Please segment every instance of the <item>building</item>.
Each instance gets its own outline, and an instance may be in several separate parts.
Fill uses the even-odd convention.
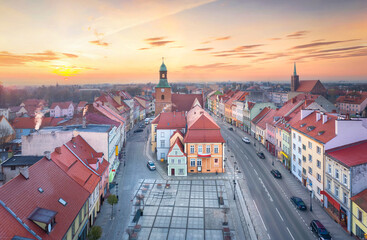
[[[0,116],[4,116],[7,120],[8,118],[9,120],[10,112],[9,108],[0,108]]]
[[[174,111],[179,112],[183,111],[186,112],[190,110],[196,100],[198,100],[201,106],[204,106],[204,99],[203,94],[178,94],[172,93],[172,89],[168,82],[167,77],[167,70],[166,65],[162,62],[159,73],[160,80],[158,84],[155,88],[155,116],[162,112],[170,112]]]
[[[5,161],[0,165],[1,167],[1,171],[2,177],[0,180],[0,186],[8,182],[15,177],[20,174],[21,169],[26,167],[30,167],[31,166],[37,162],[43,157],[41,156],[29,156],[15,155]]]
[[[13,106],[15,107],[11,107],[7,108],[9,109],[9,120],[12,120],[17,117],[21,117],[23,116],[30,117],[27,114],[27,110],[22,106]]]
[[[40,129],[40,128],[52,126],[57,126],[59,122],[63,121],[64,119],[63,118],[47,117],[38,118],[32,117],[22,117],[18,118],[15,118],[12,123],[12,125],[16,132],[16,139],[21,139],[22,136],[27,135]]]
[[[270,112],[271,108],[265,107],[258,115],[251,120],[251,136],[253,136],[257,141],[262,142],[264,134],[262,134],[260,130],[257,126],[257,125],[261,120],[262,119]]]
[[[366,175],[367,177],[367,141],[363,141],[332,149],[326,151],[325,156],[325,176],[326,180],[324,188],[324,195],[325,203],[324,205],[327,211],[333,218],[337,222],[346,230],[351,233],[352,229],[352,205],[350,198],[358,194],[367,188]]]
[[[184,140],[175,134],[173,134],[170,140],[171,140],[175,139],[168,152],[167,156],[168,172],[168,176],[187,176],[187,159],[182,142]],[[179,135],[181,135],[182,138],[182,133],[179,131],[177,131]]]
[[[276,113],[276,110],[274,109],[269,109],[269,111],[260,119],[259,120],[256,125],[256,134],[258,141],[259,141],[265,146],[266,146],[267,134],[267,126],[274,123],[276,119],[275,117]],[[274,142],[274,138],[272,141],[268,141],[270,142]]]
[[[78,105],[77,106],[77,110],[76,108],[77,112],[78,113],[82,113],[84,108],[88,103],[89,102],[84,101],[80,101]]]
[[[325,97],[326,97],[327,93],[326,89],[323,85],[320,80],[304,80],[300,81],[296,71],[296,63],[294,63],[294,72],[292,76],[291,77],[291,90],[288,94],[288,99],[290,99],[302,93],[309,94],[321,95]]]
[[[1,187],[0,188],[0,209],[2,221],[0,221],[0,239],[47,239],[51,240],[58,239],[74,240],[81,239],[86,239],[88,228],[87,229],[88,215],[88,205],[89,193],[80,185],[70,177],[53,161],[44,157],[29,168],[24,168],[19,175]],[[10,228],[9,223],[14,223]]]
[[[41,129],[37,132],[22,137],[22,155],[32,155],[43,156],[47,152],[53,152],[55,148],[61,146],[75,137],[79,135],[97,152],[103,152],[104,157],[109,163],[109,181],[112,182],[116,174],[116,170],[120,164],[119,155],[122,145],[122,138],[121,133],[115,125],[88,124],[84,127],[81,125],[76,125],[52,127],[48,127]]]
[[[341,96],[337,98],[336,102],[337,108],[339,113],[344,114],[349,114],[351,115],[360,114],[366,109],[367,105],[367,92],[363,92],[361,91],[357,92],[353,91],[355,92],[348,92],[345,96]]]
[[[75,110],[74,105],[71,101],[67,101],[69,102],[55,102],[51,105],[50,110],[50,117],[61,117],[72,118]]]
[[[248,133],[253,135],[254,136],[252,132],[251,131],[252,127],[251,122],[265,107],[276,109],[276,105],[275,107],[274,103],[256,103],[248,101],[246,101],[244,105],[243,114],[243,126],[244,124],[243,130]]]
[[[174,132],[178,130],[185,134],[186,129],[186,117],[184,112],[161,112],[157,125],[156,130],[157,155],[157,161],[162,159],[167,160],[167,155],[171,146],[170,143],[170,139]]]
[[[356,195],[351,198],[352,206],[352,225],[353,223],[352,229],[352,233],[359,239],[366,239],[367,235],[367,189],[365,189],[365,190]]]
[[[224,165],[224,145],[225,141],[220,132],[220,128],[206,111],[199,106],[194,106],[187,114],[187,131],[184,138],[184,146],[187,156],[187,168],[188,172],[201,173],[199,172],[214,173],[216,172],[221,173],[225,172]]]
[[[0,116],[0,149],[4,144],[8,143],[14,139],[16,134],[14,129],[8,121],[4,116]]]

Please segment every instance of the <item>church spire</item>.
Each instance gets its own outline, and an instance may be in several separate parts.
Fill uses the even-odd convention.
[[[296,63],[294,61],[294,76],[296,76],[297,75],[296,70]]]

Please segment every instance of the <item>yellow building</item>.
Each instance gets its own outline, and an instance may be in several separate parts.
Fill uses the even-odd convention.
[[[359,239],[367,239],[367,189],[363,191],[356,195],[351,198],[352,204],[352,233]]]
[[[151,150],[153,153],[156,152],[157,146],[157,127],[160,117],[160,115],[158,115],[151,123]]]

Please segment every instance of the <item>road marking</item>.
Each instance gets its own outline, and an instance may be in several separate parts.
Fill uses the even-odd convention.
[[[249,162],[252,167],[253,167],[253,164],[250,162]]]
[[[259,179],[268,196],[271,202],[273,202],[273,200],[268,190],[260,177],[259,178]]]
[[[246,159],[249,159],[247,155],[245,155]]]
[[[270,235],[268,234],[269,239],[271,239]]]
[[[293,240],[295,240],[288,227],[287,228],[287,229]]]
[[[282,221],[284,222],[284,220],[281,215],[278,209],[276,207],[276,210],[278,213]]]
[[[254,169],[255,172],[258,177],[258,174],[256,170]]]
[[[262,218],[260,213],[254,200],[253,200],[255,207],[260,217],[266,231],[268,231]]]

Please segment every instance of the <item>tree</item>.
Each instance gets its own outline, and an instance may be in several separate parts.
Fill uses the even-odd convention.
[[[3,145],[8,142],[12,140],[13,139],[15,135],[14,134],[10,129],[10,128],[5,127],[4,125],[0,125],[0,149],[3,148]]]
[[[100,238],[102,234],[102,228],[99,226],[93,226],[90,230],[88,234],[88,240],[96,240],[100,239]]]
[[[110,205],[112,205],[111,215],[111,219],[112,219],[113,213],[113,205],[117,203],[118,201],[117,196],[113,194],[111,194],[108,198],[107,200]]]

